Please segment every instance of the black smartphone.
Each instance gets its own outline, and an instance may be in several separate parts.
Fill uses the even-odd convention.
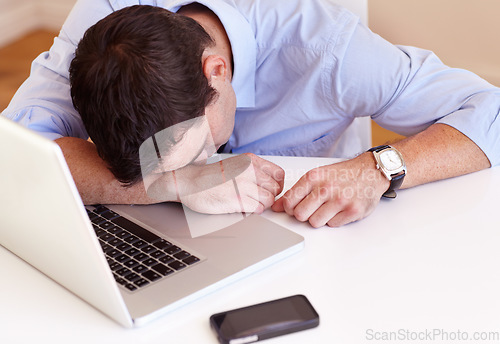
[[[219,342],[223,344],[241,344],[250,343],[282,335],[307,329],[313,328],[319,325],[319,316],[307,298],[303,295],[292,296],[246,307],[215,314],[210,317],[210,323],[217,335]]]

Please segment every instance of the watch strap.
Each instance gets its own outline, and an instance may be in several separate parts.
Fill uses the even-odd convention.
[[[373,147],[369,149],[368,148],[368,152],[379,152],[384,149],[389,148],[391,148],[391,146],[387,145],[380,145],[378,146]]]
[[[396,190],[400,188],[403,182],[405,176],[404,172],[400,174],[393,177],[392,178],[390,182],[390,185],[388,189],[382,196],[386,198],[396,198],[397,195],[395,191]]]

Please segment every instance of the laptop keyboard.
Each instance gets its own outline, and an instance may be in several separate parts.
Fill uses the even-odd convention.
[[[86,209],[112,272],[116,282],[131,291],[141,288],[158,281],[200,261],[200,259],[182,248],[162,238],[101,205],[96,205],[94,210]]]

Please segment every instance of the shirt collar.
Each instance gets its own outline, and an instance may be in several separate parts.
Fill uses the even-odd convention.
[[[234,65],[234,69],[232,85],[236,95],[237,103],[238,108],[255,107],[255,84],[256,62],[257,45],[253,31],[250,25],[246,19],[236,8],[232,0],[197,0],[197,2],[207,7],[217,15],[225,28],[230,41],[233,55]],[[165,0],[164,7],[176,13],[180,7],[195,2],[187,0]]]

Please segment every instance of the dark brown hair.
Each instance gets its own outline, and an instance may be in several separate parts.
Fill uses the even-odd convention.
[[[141,179],[141,170],[138,150],[143,141],[159,131],[173,125],[204,114],[205,107],[215,99],[216,91],[210,86],[202,68],[202,55],[205,48],[214,44],[212,39],[197,22],[189,18],[158,7],[137,5],[114,12],[88,29],[79,43],[70,66],[71,97],[75,108],[80,114],[86,129],[100,156],[117,179],[124,184],[131,185]]]

